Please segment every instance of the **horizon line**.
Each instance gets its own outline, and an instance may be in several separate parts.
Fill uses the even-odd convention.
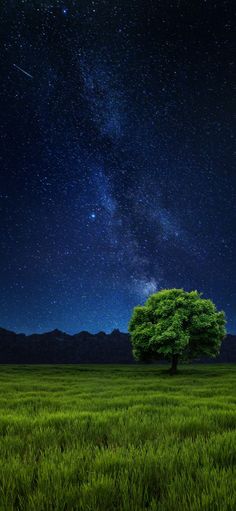
[[[88,333],[89,335],[93,335],[95,336],[99,334],[111,335],[114,331],[119,331],[119,333],[124,334],[130,335],[128,331],[122,331],[118,328],[114,328],[109,332],[102,330],[92,333],[88,330],[81,330],[71,334],[63,330],[57,329],[59,328],[54,328],[51,330],[47,330],[43,332],[40,332],[34,331],[31,333],[27,333],[27,334],[21,331],[16,332],[16,331],[5,328],[0,326],[0,334],[2,329],[3,330],[7,332],[12,333],[16,335],[23,335],[27,337],[29,336],[36,335],[41,335],[50,334],[57,331],[58,332],[72,337],[76,335],[78,335],[82,333]],[[229,332],[227,331],[226,335],[231,335],[236,336],[236,331],[235,333]]]

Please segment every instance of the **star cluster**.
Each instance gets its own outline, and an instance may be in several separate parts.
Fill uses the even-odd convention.
[[[35,1],[17,0],[11,2],[3,1],[1,23],[2,44],[0,54],[1,80],[1,154],[0,200],[1,218],[1,268],[1,327],[27,332],[49,330],[56,327],[69,332],[86,329],[92,332],[117,328],[125,330],[133,306],[144,301],[148,295],[163,287],[181,287],[200,290],[226,311],[229,332],[236,329],[235,247],[236,237],[236,178],[233,168],[234,133],[233,128],[233,1],[211,1],[131,0],[118,2],[114,0]]]

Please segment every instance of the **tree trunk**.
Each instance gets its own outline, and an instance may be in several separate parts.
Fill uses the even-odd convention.
[[[172,375],[177,373],[178,356],[178,355],[179,354],[174,354],[172,358],[172,364],[170,370],[170,374]]]

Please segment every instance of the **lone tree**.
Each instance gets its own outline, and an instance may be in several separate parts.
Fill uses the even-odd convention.
[[[135,307],[129,324],[134,357],[138,360],[146,361],[162,359],[166,359],[172,362],[170,373],[174,375],[177,371],[177,366],[179,361],[190,361],[203,356],[215,357],[219,353],[220,349],[221,343],[226,333],[225,326],[225,315],[223,311],[218,312],[213,302],[209,299],[203,299],[202,294],[196,291],[187,292],[182,289],[166,289],[152,295],[148,298],[144,306],[139,306]]]

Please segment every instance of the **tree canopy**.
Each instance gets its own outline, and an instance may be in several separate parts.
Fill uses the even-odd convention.
[[[138,360],[146,361],[162,359],[172,360],[172,373],[176,372],[177,365],[180,360],[185,361],[190,361],[204,356],[213,357],[219,354],[221,343],[226,333],[225,326],[225,315],[223,311],[218,312],[214,303],[209,299],[202,298],[202,294],[197,291],[186,292],[182,289],[166,289],[158,292],[150,296],[144,305],[135,307],[129,324],[134,357]]]

